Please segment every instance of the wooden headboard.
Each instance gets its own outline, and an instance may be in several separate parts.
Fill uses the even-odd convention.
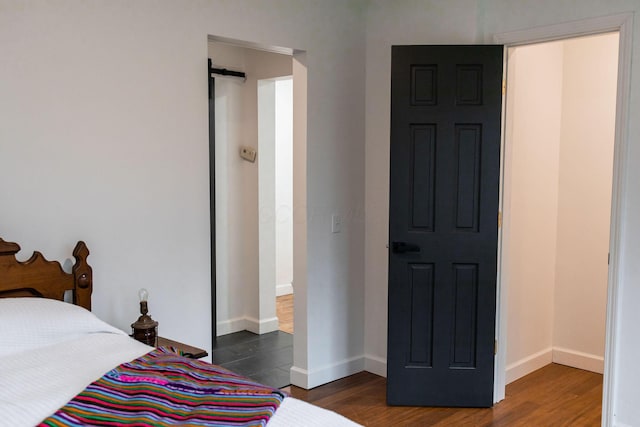
[[[71,274],[64,272],[59,262],[55,261],[47,261],[41,253],[37,251],[26,261],[22,262],[17,260],[15,255],[20,249],[19,244],[7,242],[0,238],[0,297],[15,297],[34,296],[60,300],[64,300],[65,291],[71,290],[73,297],[73,303],[91,310],[92,277],[92,270],[86,261],[89,251],[83,241],[79,241],[76,245],[73,254],[75,261]]]

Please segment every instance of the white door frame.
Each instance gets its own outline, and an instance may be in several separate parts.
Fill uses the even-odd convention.
[[[614,383],[616,378],[616,367],[615,363],[619,337],[617,315],[619,304],[620,261],[622,248],[620,244],[623,223],[624,177],[627,166],[626,155],[628,148],[627,139],[631,60],[633,13],[620,14],[510,32],[494,34],[493,42],[505,45],[505,52],[510,47],[615,31],[619,31],[619,47],[614,152],[612,198],[610,230],[610,259],[608,277],[608,295],[606,315],[606,335],[602,413],[602,426],[611,426],[613,421],[613,403],[616,399]],[[494,403],[505,398],[507,304],[506,291],[507,285],[502,279],[502,229],[500,229],[499,242],[499,260],[497,288],[496,337],[499,344],[495,364],[494,391]],[[502,154],[505,146],[505,112],[503,103],[503,111]],[[500,206],[502,211],[502,195],[504,179],[504,161],[501,172]]]

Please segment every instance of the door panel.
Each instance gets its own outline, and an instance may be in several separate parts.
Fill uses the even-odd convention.
[[[435,199],[435,127],[430,125],[423,125],[421,126],[412,126],[412,149],[410,153],[410,160],[412,177],[410,190],[412,206],[412,221],[411,225],[414,230],[433,231]]]
[[[491,406],[493,401],[496,272],[497,268],[497,222],[499,178],[502,59],[502,46],[393,46],[392,51],[392,96],[390,186],[390,219],[388,363],[387,400],[389,404],[443,406]]]
[[[433,313],[434,291],[434,268],[433,264],[413,264],[409,266],[411,270],[410,275],[411,297],[411,316],[410,323],[423,325],[424,328],[412,330],[411,333],[409,365],[416,367],[432,367],[433,333]]]
[[[475,124],[473,125],[456,125],[455,129],[456,169],[453,175],[457,178],[456,187],[456,230],[461,231],[478,232],[479,207],[480,171],[481,136],[482,130],[481,125]]]

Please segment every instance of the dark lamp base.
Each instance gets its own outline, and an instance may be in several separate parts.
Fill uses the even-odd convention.
[[[142,343],[155,347],[157,342],[157,333],[156,328],[144,329],[137,329],[133,328],[133,338]]]

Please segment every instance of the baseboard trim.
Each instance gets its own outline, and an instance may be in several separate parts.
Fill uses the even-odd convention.
[[[286,295],[293,294],[293,288],[291,283],[287,283],[283,284],[278,284],[276,287],[276,297]]]
[[[274,317],[260,320],[250,317],[246,317],[246,330],[247,330],[256,334],[262,334],[272,332],[278,330],[279,324],[278,318]]]
[[[604,370],[604,357],[594,355],[559,347],[554,347],[552,359],[553,363],[556,363],[597,373],[603,374]]]
[[[369,355],[365,355],[364,360],[364,370],[371,373],[381,376],[386,378],[387,374],[387,365],[386,358],[382,358],[377,356]]]
[[[528,374],[553,362],[553,348],[548,348],[508,365],[506,368],[506,373],[505,384],[508,384]]]
[[[217,323],[217,336],[221,336],[245,330],[258,334],[262,334],[278,330],[279,326],[279,322],[277,317],[260,320],[249,317],[240,317],[231,319]]]
[[[506,367],[506,385],[550,363],[556,363],[572,367],[602,374],[604,371],[604,358],[599,356],[559,347],[553,347],[541,351],[511,364]]]
[[[217,323],[217,336],[220,336],[245,330],[246,328],[246,318],[242,317],[231,319],[225,321],[221,321]]]
[[[290,377],[292,385],[305,389],[309,389],[308,382],[308,371],[294,366],[290,367]]]
[[[310,389],[348,376],[363,371],[365,362],[363,356],[359,356],[341,361],[321,368],[309,371],[304,369],[293,366],[290,370],[291,380],[293,385],[306,389]]]

